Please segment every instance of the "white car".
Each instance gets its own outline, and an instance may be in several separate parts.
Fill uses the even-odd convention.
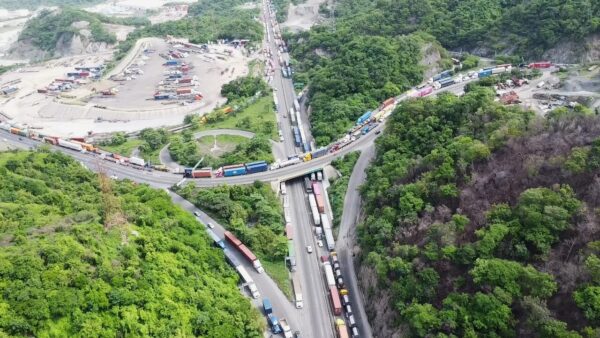
[[[196,217],[200,217],[201,216],[200,213],[201,212],[195,211],[194,210],[194,214]]]
[[[210,229],[214,229],[214,225],[210,222],[208,222],[207,225]]]
[[[319,247],[323,247],[323,241],[322,240],[318,240],[317,243],[317,244]]]
[[[306,249],[309,254],[313,252],[313,249],[310,245],[306,247]]]

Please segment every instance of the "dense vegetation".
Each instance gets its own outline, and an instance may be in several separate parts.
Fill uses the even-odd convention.
[[[264,80],[260,77],[250,76],[245,76],[236,79],[228,83],[223,85],[221,91],[221,95],[227,98],[229,103],[237,100],[251,97],[257,94],[262,94],[263,95],[269,92],[268,87]]]
[[[435,99],[411,100],[400,105],[393,114],[384,134],[377,142],[377,154],[362,190],[367,216],[358,231],[364,262],[376,276],[378,287],[369,291],[372,297],[390,297],[387,301],[398,326],[385,328],[385,335],[396,330],[414,336],[504,337],[519,336],[552,337],[592,337],[598,334],[599,244],[593,241],[598,234],[594,211],[599,206],[595,196],[598,187],[588,185],[600,166],[600,141],[592,141],[600,137],[600,120],[583,121],[581,116],[533,123],[532,113],[494,103],[493,90],[472,85],[469,91],[462,99],[446,93]]]
[[[102,2],[102,0],[3,0],[0,4],[0,8],[11,9],[27,9],[34,10],[42,6],[50,7],[51,6],[88,6],[96,4]]]
[[[192,215],[173,205],[168,195],[162,191],[127,181],[105,183],[112,189],[102,189],[96,174],[91,173],[66,155],[42,151],[38,153],[24,152],[0,154],[0,275],[0,336],[26,336],[103,337],[146,336],[260,337],[262,330],[260,316],[241,295],[236,285],[239,277],[224,261],[222,252],[212,247],[203,227]]]
[[[116,38],[114,34],[108,32],[102,25],[101,16],[96,14],[77,9],[68,7],[55,12],[48,10],[44,10],[37,16],[29,20],[24,29],[19,36],[19,41],[29,41],[35,46],[45,51],[53,52],[56,47],[57,42],[61,39],[67,38],[79,32],[79,30],[71,26],[73,22],[84,21],[89,22],[89,29],[91,33],[91,40],[97,42],[105,42],[111,44],[116,43]]]
[[[328,194],[333,214],[333,224],[334,228],[339,226],[344,208],[344,200],[348,187],[349,179],[352,173],[354,166],[360,155],[360,151],[350,153],[332,161],[331,165],[342,175],[333,181],[328,189]]]
[[[352,16],[343,16],[338,19],[335,31],[323,25],[294,36],[290,41],[291,52],[294,60],[299,60],[296,70],[295,82],[310,83],[309,99],[313,110],[310,117],[313,135],[318,145],[327,144],[347,131],[360,115],[366,111],[375,109],[383,100],[401,93],[422,80],[424,68],[418,64],[422,57],[421,48],[427,44],[437,45],[432,38],[424,34],[405,36],[387,36],[387,30],[380,28],[369,33],[353,28],[356,18]],[[375,23],[385,25],[384,21]]]
[[[207,189],[199,189],[193,184],[189,184],[178,191],[180,195],[212,215],[224,226],[233,233],[253,251],[261,261],[268,273],[272,276],[284,293],[290,294],[290,288],[287,270],[285,266],[284,259],[287,254],[287,239],[284,233],[284,224],[282,207],[277,197],[268,184],[257,181],[253,185],[237,186],[223,186]]]
[[[472,49],[476,47],[484,47],[492,55],[496,52],[502,53],[506,52],[535,57],[562,40],[580,40],[591,33],[600,31],[600,2],[591,0],[535,0],[529,1],[475,0],[461,1],[431,0],[415,2],[410,0],[386,1],[349,0],[340,2],[336,9],[337,14],[341,16],[352,16],[350,27],[359,34],[372,34],[381,30],[386,31],[390,36],[421,31],[430,33],[448,49]]]

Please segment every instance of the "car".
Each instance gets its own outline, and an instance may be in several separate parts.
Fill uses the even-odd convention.
[[[210,229],[214,229],[214,225],[210,222],[208,222],[207,225]]]
[[[201,216],[199,211],[194,211],[194,213],[193,213],[196,217],[200,217]]]
[[[294,334],[294,338],[300,338],[300,331],[295,331]]]
[[[114,180],[117,180],[119,178],[115,175],[111,175],[110,178]]]
[[[323,241],[322,240],[318,240],[317,243],[317,244],[319,247],[323,247]]]
[[[279,138],[282,143],[284,141],[284,137],[282,136],[279,137]]]
[[[306,249],[309,254],[313,252],[313,250],[312,245],[311,247],[310,245],[306,247]]]
[[[381,133],[381,130],[378,130],[374,133],[377,135]]]

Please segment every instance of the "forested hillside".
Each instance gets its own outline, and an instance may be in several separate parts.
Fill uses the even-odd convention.
[[[586,109],[569,113],[551,114],[548,120],[534,118],[533,113],[495,103],[493,91],[473,85],[463,98],[443,93],[439,97],[405,102],[397,108],[377,144],[377,154],[362,190],[365,218],[358,231],[362,250],[360,278],[368,299],[367,303],[373,327],[379,337],[397,335],[448,337],[598,337],[600,322],[600,233],[596,211],[600,204],[600,184],[596,177],[600,171],[600,118],[587,116]]]
[[[109,180],[102,190],[97,175],[83,168],[79,163],[60,153],[38,152],[0,153],[0,291],[0,336],[41,337],[172,337],[176,336],[229,337],[260,337],[263,325],[258,313],[240,293],[236,285],[239,276],[225,263],[222,251],[211,247],[203,225],[197,222],[193,216],[173,204],[165,192],[127,181],[119,182]]]
[[[370,34],[383,30],[391,35],[406,34],[416,31],[425,31],[436,37],[445,48],[466,50],[481,47],[492,56],[497,52],[501,54],[508,52],[533,57],[538,56],[561,40],[580,40],[588,34],[600,31],[600,2],[592,0],[516,0],[512,1],[496,0],[468,0],[464,1],[432,0],[419,1],[405,0],[386,0],[374,2],[363,0],[346,0],[340,2],[336,9],[340,16],[353,16],[352,29],[360,34]]]

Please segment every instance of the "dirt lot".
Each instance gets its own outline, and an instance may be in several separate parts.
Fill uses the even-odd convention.
[[[288,19],[282,24],[282,28],[286,28],[293,32],[297,32],[307,30],[312,26],[324,20],[323,18],[319,13],[319,5],[327,1],[328,0],[307,0],[306,2],[298,5],[290,4],[288,11]]]
[[[185,115],[192,113],[205,113],[210,111],[217,105],[225,101],[220,95],[221,86],[235,78],[247,74],[249,60],[256,56],[247,56],[245,51],[224,45],[210,45],[208,53],[198,54],[190,54],[184,61],[195,65],[190,75],[198,76],[198,88],[203,96],[203,101],[184,106],[176,104],[161,104],[165,101],[146,100],[152,97],[159,82],[164,78],[163,72],[167,69],[161,65],[166,61],[157,54],[168,50],[169,46],[163,39],[147,39],[150,43],[143,47],[155,49],[156,53],[151,53],[140,68],[145,72],[130,81],[116,82],[105,80],[93,82],[66,93],[70,98],[50,97],[36,92],[38,88],[43,88],[56,78],[62,78],[76,65],[96,65],[109,58],[111,53],[93,56],[82,56],[55,60],[41,66],[23,68],[20,72],[16,71],[8,73],[0,77],[0,84],[15,80],[22,80],[17,86],[21,89],[14,96],[0,99],[4,112],[18,123],[31,126],[42,127],[45,132],[61,136],[69,136],[82,135],[90,131],[97,133],[120,131],[134,131],[149,127],[158,127],[178,124],[182,122]],[[108,98],[100,98],[93,92],[111,88],[118,87],[118,95]],[[125,62],[138,62],[139,57],[125,58]],[[89,95],[96,95],[88,103]],[[232,51],[230,57],[226,50]],[[116,67],[122,69],[126,67]]]

